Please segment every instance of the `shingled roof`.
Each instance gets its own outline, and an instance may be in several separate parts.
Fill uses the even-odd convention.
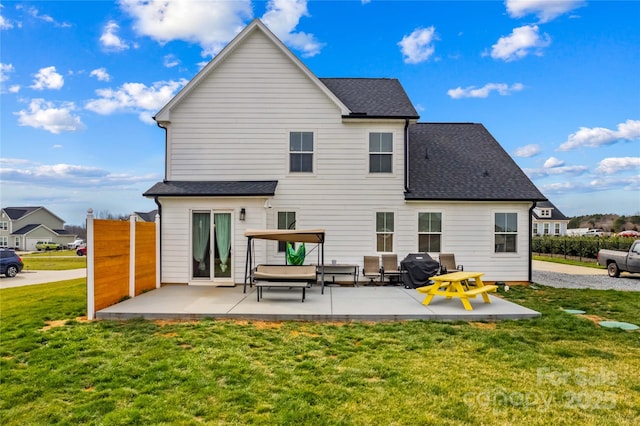
[[[544,196],[482,124],[466,123],[419,123],[409,126],[409,192],[405,193],[405,200],[462,200],[485,201],[546,201]]]
[[[417,119],[419,116],[401,84],[397,79],[381,78],[320,78],[321,82],[349,108],[351,112],[350,117],[356,117],[379,118],[384,117]]]
[[[532,211],[534,219],[545,220],[569,220],[569,218],[564,215],[554,204],[549,201],[542,201],[536,203],[536,209],[550,209],[551,213],[551,217],[545,216],[539,216],[536,210]]]
[[[143,194],[145,196],[161,196],[165,197],[176,196],[274,196],[278,181],[164,181],[157,183]]]

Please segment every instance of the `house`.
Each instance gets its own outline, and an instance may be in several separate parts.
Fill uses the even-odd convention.
[[[325,256],[328,262],[362,265],[364,256],[395,252],[400,260],[410,253],[429,252],[435,259],[440,252],[453,252],[467,270],[484,272],[486,281],[530,281],[531,211],[536,202],[546,199],[481,123],[418,123],[419,116],[397,78],[317,78],[260,20],[254,20],[187,84],[154,118],[165,133],[166,155],[165,177],[143,194],[155,200],[161,219],[161,283],[186,283],[194,285],[228,285],[244,281],[247,243],[244,233],[246,229],[326,229]],[[285,246],[274,241],[258,241],[252,252],[256,263],[284,264]],[[307,249],[307,264],[318,261],[313,246]]]
[[[148,212],[134,212],[135,218],[136,216],[136,221],[147,222],[154,222],[158,212],[157,208],[153,210]]]
[[[64,220],[60,218],[44,207],[40,206],[38,207],[4,207],[0,212],[0,247],[7,247],[29,251],[36,250],[35,246],[38,241],[54,242],[62,244],[68,244],[74,241],[76,235],[70,233],[64,229]]]
[[[555,235],[554,236],[567,235],[567,228],[569,220],[554,204],[549,201],[536,202],[536,205],[532,212],[532,234],[535,235]]]

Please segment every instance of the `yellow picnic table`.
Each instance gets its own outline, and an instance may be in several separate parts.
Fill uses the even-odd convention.
[[[427,295],[422,303],[428,306],[434,295],[444,296],[448,299],[455,297],[460,299],[465,309],[469,311],[473,309],[468,299],[474,298],[480,293],[485,303],[491,303],[487,293],[497,290],[497,285],[484,285],[481,276],[485,274],[481,272],[456,272],[430,277],[430,280],[436,282],[431,285],[417,288],[417,292],[424,293]]]

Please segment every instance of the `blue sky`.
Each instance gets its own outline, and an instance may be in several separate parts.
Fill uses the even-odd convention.
[[[82,224],[89,207],[97,213],[124,214],[155,209],[155,204],[141,194],[164,176],[164,132],[153,123],[152,116],[253,18],[259,18],[319,77],[398,77],[425,122],[482,122],[545,195],[567,216],[597,213],[640,214],[640,1],[515,0],[499,1],[320,1],[287,0],[253,1],[173,0],[163,1],[4,1],[0,4],[0,90],[1,96],[0,149],[1,206],[45,206],[70,224]]]

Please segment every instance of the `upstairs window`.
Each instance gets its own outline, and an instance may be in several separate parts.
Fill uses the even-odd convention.
[[[369,173],[392,173],[392,163],[393,141],[392,133],[369,133]]]
[[[313,148],[314,143],[313,132],[290,132],[290,172],[300,172],[313,173]]]
[[[442,214],[433,212],[418,213],[418,233],[419,231],[418,239],[419,243],[418,252],[441,252]]]
[[[8,222],[6,221],[0,221],[0,230],[8,230]]]
[[[394,212],[376,212],[376,248],[377,252],[393,252],[394,217]]]
[[[516,253],[517,241],[517,213],[495,213],[494,222],[495,248],[495,253]]]

